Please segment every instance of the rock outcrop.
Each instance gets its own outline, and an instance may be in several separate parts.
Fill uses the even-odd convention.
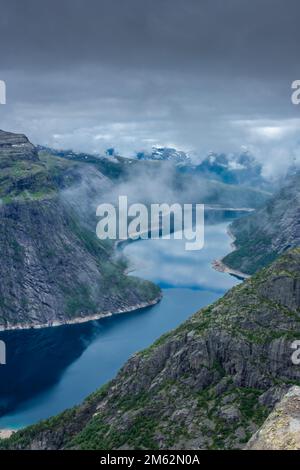
[[[0,169],[3,165],[3,161],[6,164],[12,161],[29,160],[35,162],[39,160],[37,151],[35,147],[31,144],[26,136],[22,134],[16,134],[0,130]]]
[[[283,398],[276,406],[274,410],[267,419],[261,428],[250,440],[244,449],[251,450],[300,450],[300,386],[296,386],[291,388]]]
[[[292,362],[292,342],[300,337],[300,306],[298,292],[300,273],[300,248],[286,254],[270,266],[228,292],[222,299],[198,312],[178,328],[163,336],[149,348],[135,355],[127,362],[113,381],[99,391],[90,396],[83,404],[56,417],[16,433],[2,444],[3,448],[22,449],[118,449],[122,448],[173,449],[241,449],[261,426],[276,404],[293,384],[300,384],[300,367]],[[273,299],[270,295],[274,284],[278,296]]]

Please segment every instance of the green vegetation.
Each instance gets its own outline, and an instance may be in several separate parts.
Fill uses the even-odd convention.
[[[271,239],[265,236],[258,237],[254,237],[250,239],[240,237],[238,242],[236,245],[236,250],[228,254],[222,261],[233,269],[242,271],[252,275],[260,269],[272,263],[277,258],[277,253],[271,249]],[[250,260],[246,265],[245,259]]]
[[[79,313],[97,313],[97,307],[91,295],[88,285],[82,284],[77,287],[75,292],[65,289],[66,314],[70,318],[78,316]]]
[[[22,201],[41,200],[45,198],[50,198],[56,195],[58,190],[61,186],[69,185],[73,183],[76,175],[71,172],[75,168],[75,164],[62,159],[51,157],[50,155],[42,154],[39,160],[28,160],[5,158],[2,151],[0,162],[0,198],[2,202],[6,204],[15,201]]]
[[[235,246],[236,250],[228,254],[223,260],[226,265],[234,269],[250,274],[254,274],[260,269],[271,264],[280,254],[291,248],[297,247],[300,243],[299,234],[297,227],[299,220],[300,184],[300,174],[298,171],[287,184],[287,185],[276,194],[261,208],[255,212],[232,223],[231,230],[235,238]]]
[[[118,448],[125,444],[134,447],[134,449],[158,449],[157,443],[153,439],[153,434],[158,426],[158,421],[150,417],[139,415],[133,421],[127,431],[122,433],[112,428],[103,422],[100,416],[94,417],[81,433],[77,436],[68,444],[68,449],[73,447],[86,450],[104,449],[102,450]]]
[[[268,415],[267,401],[263,395],[274,387],[286,385],[298,380],[297,372],[283,347],[289,348],[290,341],[300,337],[300,311],[295,306],[294,292],[299,283],[300,249],[296,249],[242,284],[235,287],[220,300],[198,312],[176,329],[162,336],[151,346],[130,359],[111,383],[89,396],[82,404],[59,415],[18,432],[9,439],[0,442],[0,447],[19,449],[38,447],[54,448],[105,449],[123,448],[148,449],[194,446],[198,448],[216,449],[241,447]],[[59,300],[59,315],[65,314],[64,320],[83,315],[132,307],[139,303],[153,300],[159,296],[161,290],[152,284],[124,274],[125,260],[113,258],[113,246],[100,242],[77,218],[69,207],[60,206],[59,214],[53,195],[78,179],[76,167],[83,162],[93,164],[105,174],[116,179],[126,173],[125,167],[128,163],[119,159],[117,163],[82,155],[78,157],[61,159],[40,151],[40,159],[6,161],[0,179],[0,198],[5,202],[48,199],[42,203],[25,204],[24,219],[31,220],[27,243],[31,243],[45,278],[44,284],[53,288],[53,297]],[[254,271],[273,256],[268,246],[267,230],[256,231],[248,243],[249,226],[245,218],[238,222],[243,229],[237,243],[238,250],[228,256],[245,258],[247,250],[257,256],[247,268]],[[22,273],[24,247],[21,243],[23,231],[22,220],[19,227],[8,220],[5,229],[7,251],[18,273]],[[238,198],[239,190],[212,181],[209,199],[214,204],[222,194],[222,203],[234,205],[241,202]],[[6,317],[21,307],[30,311],[24,291],[20,292],[17,307],[6,304],[17,300],[8,296],[13,280],[2,277],[6,284],[6,296],[0,296],[0,308],[5,309]],[[175,176],[175,183],[183,186],[190,183],[190,178]],[[276,203],[267,207],[268,214],[274,215]],[[257,199],[266,198],[266,194],[259,194]],[[253,194],[250,190],[244,202]]]
[[[99,240],[96,236],[92,223],[96,222],[86,207],[82,208],[77,200],[72,202],[73,189],[81,191],[83,178],[93,178],[93,170],[89,167],[86,172],[82,171],[86,163],[104,164],[107,159],[73,159],[61,158],[50,151],[41,150],[38,154],[36,149],[25,136],[7,133],[0,131],[0,203],[2,210],[1,238],[2,242],[1,288],[0,323],[8,328],[18,323],[46,325],[56,320],[63,323],[74,318],[129,310],[140,304],[156,300],[160,294],[160,289],[150,283],[126,275],[127,264],[124,258],[115,256],[113,243]],[[29,295],[29,285],[36,285],[34,292]],[[71,188],[72,193],[66,192],[65,197],[61,197],[63,190]],[[46,291],[47,302],[42,303],[42,298]],[[120,163],[107,162],[116,166]],[[29,264],[24,262],[30,258]]]
[[[147,349],[135,355],[123,368],[115,380],[87,398],[83,404],[56,417],[19,432],[9,439],[1,443],[2,448],[27,448],[37,439],[54,442],[58,448],[95,449],[116,449],[120,448],[149,449],[179,447],[190,444],[209,449],[230,449],[243,447],[257,428],[261,426],[271,409],[261,398],[267,390],[299,383],[296,370],[289,362],[275,371],[274,366],[284,360],[285,355],[278,357],[282,352],[282,345],[300,337],[300,311],[287,306],[278,299],[269,298],[265,286],[281,277],[283,283],[291,278],[298,283],[300,279],[299,267],[300,247],[282,257],[270,267],[264,269],[244,283],[235,287],[221,299],[198,312],[176,329],[164,335]],[[80,293],[84,297],[88,293],[84,290]]]

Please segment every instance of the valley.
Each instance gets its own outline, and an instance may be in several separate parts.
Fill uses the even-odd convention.
[[[8,331],[0,334],[7,344],[8,354],[8,361],[5,368],[0,369],[1,384],[0,401],[1,408],[0,428],[17,429],[49,417],[77,404],[101,385],[112,379],[122,365],[133,353],[148,346],[161,335],[176,327],[202,306],[209,304],[238,282],[236,279],[213,270],[211,264],[214,255],[221,257],[230,249],[230,239],[226,233],[226,228],[232,219],[231,212],[220,214],[211,219],[211,215],[206,225],[206,243],[204,249],[198,252],[184,252],[184,240],[142,240],[122,246],[122,250],[128,259],[131,274],[150,281],[160,286],[163,296],[159,304],[150,308],[86,323],[38,330],[16,331]]]
[[[268,191],[191,175],[163,161],[133,161],[114,156],[114,161],[82,154],[57,154],[49,149],[35,147],[24,137],[1,132],[0,159],[3,169],[1,184],[1,221],[0,244],[3,256],[0,313],[1,337],[7,346],[7,365],[1,369],[0,426],[5,437],[13,430],[24,429],[1,441],[1,447],[41,449],[67,448],[104,449],[120,448],[243,448],[291,384],[299,382],[298,371],[289,364],[289,343],[298,336],[299,287],[298,282],[299,259],[298,246],[298,203],[290,208],[288,200],[298,197],[298,183],[272,196]],[[198,201],[206,202],[204,249],[190,252],[184,249],[185,240],[175,236],[171,240],[147,239],[129,242],[117,239],[117,251],[113,241],[97,240],[95,233],[96,207],[99,202],[115,203],[119,194],[124,192],[133,203],[142,189],[144,207],[158,202],[161,193],[169,204],[178,198],[193,204]],[[273,229],[274,236],[281,236],[276,253],[267,254],[266,245],[254,244],[259,261],[255,260],[247,248],[249,261],[242,261],[242,243],[251,243],[251,231],[258,234],[262,221]],[[280,215],[281,232],[267,218]],[[256,269],[248,268],[248,262],[256,264]],[[153,181],[157,180],[157,190],[153,192]],[[242,240],[236,227],[242,227]],[[260,266],[266,268],[254,275]],[[233,252],[232,247],[232,233],[235,239]]]
[[[275,463],[298,464],[294,452],[257,453],[249,451],[300,450],[300,156],[299,77],[299,0],[208,0],[151,0],[37,1],[0,0],[0,346],[0,453],[2,466],[29,463],[90,467],[101,464],[134,468],[140,464],[165,465],[237,466]]]

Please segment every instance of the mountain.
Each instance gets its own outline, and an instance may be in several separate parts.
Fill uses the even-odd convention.
[[[48,155],[69,161],[90,165],[116,185],[124,183],[129,183],[122,186],[122,192],[138,195],[138,199],[133,202],[156,203],[175,203],[203,203],[209,205],[216,205],[220,207],[247,208],[256,208],[262,205],[271,196],[270,192],[256,188],[225,183],[207,178],[199,173],[182,171],[183,166],[177,166],[167,159],[130,159],[115,155],[111,157],[103,157],[82,153],[78,153],[68,150],[57,150],[39,146],[39,155]],[[160,196],[162,200],[156,199]]]
[[[179,197],[179,201],[186,203],[199,203],[226,208],[246,208],[254,209],[261,206],[271,197],[271,193],[267,191],[247,186],[228,184],[211,179],[209,179],[198,173],[194,174],[183,173],[177,170],[173,175],[171,174],[169,181],[176,197]]]
[[[74,209],[78,201],[71,205],[65,195],[82,183],[82,164],[39,153],[25,136],[1,131],[0,136],[0,270],[0,329],[24,328],[38,326],[47,326],[82,321],[114,313],[120,313],[149,305],[160,300],[160,289],[149,282],[124,275],[126,266],[123,260],[117,260],[114,256],[113,246],[98,240],[93,230],[79,218],[79,212]],[[96,177],[99,187],[104,187],[105,177],[99,172],[95,173],[85,164],[83,172],[89,183]]]
[[[274,183],[264,178],[263,173],[263,167],[251,153],[247,151],[236,153],[227,154],[223,153],[218,154],[212,152],[199,164],[194,164],[190,155],[183,151],[168,147],[153,147],[151,151],[138,151],[135,158],[124,158],[117,153],[114,148],[110,148],[105,152],[106,156],[104,157],[99,154],[90,154],[82,152],[76,152],[72,150],[59,150],[43,146],[37,146],[37,150],[59,157],[89,163],[96,165],[103,174],[109,177],[118,178],[128,177],[133,168],[138,168],[143,162],[146,169],[151,167],[151,163],[168,163],[175,167],[178,174],[196,175],[200,178],[223,183],[234,186],[242,186],[254,189],[258,189],[269,192],[274,192]],[[289,169],[288,173],[293,174],[297,168],[296,164]],[[159,166],[152,165],[152,168],[159,170]]]
[[[277,256],[290,248],[295,247],[300,245],[300,171],[289,178],[284,187],[279,191],[262,207],[253,213],[247,216],[233,222],[230,228],[232,234],[235,240],[234,244],[236,249],[222,260],[230,268],[237,269],[245,273],[252,274],[262,267],[273,261]]]
[[[20,431],[1,443],[2,448],[19,449],[61,449],[65,448],[88,449],[221,449],[242,448],[263,423],[275,405],[292,385],[300,383],[300,369],[294,365],[291,359],[293,341],[300,338],[300,247],[285,254],[270,266],[231,290],[220,300],[201,310],[179,327],[163,336],[147,349],[134,355],[124,366],[115,379],[85,400],[82,404],[48,420]]]
[[[151,152],[137,152],[137,160],[147,160],[164,161],[168,161],[176,164],[177,165],[191,165],[191,160],[187,153],[183,151],[176,150],[175,148],[163,147],[153,147]]]
[[[1,162],[1,168],[5,168],[4,163],[26,160],[27,161],[38,162],[38,157],[36,148],[31,144],[25,135],[21,134],[16,134],[0,130],[0,140]]]
[[[272,190],[272,184],[263,177],[263,166],[247,151],[241,152],[243,153],[227,154],[223,153],[219,154],[211,152],[201,163],[194,168],[194,171],[201,174],[207,178],[215,179],[224,183],[238,185],[245,185],[253,187],[258,187],[267,190]]]
[[[59,150],[44,146],[38,145],[37,148],[39,155],[49,155],[53,157],[57,157],[61,159],[65,159],[69,161],[77,162],[85,164],[92,165],[103,175],[115,181],[126,176],[129,169],[128,166],[136,163],[136,159],[128,159],[113,155],[108,157],[80,152],[76,152],[72,150],[65,150],[61,149]]]
[[[0,200],[2,204],[14,201],[38,200],[48,196],[54,195],[58,190],[66,187],[79,180],[80,178],[75,165],[68,165],[64,160],[54,160],[48,159],[46,154],[44,160],[40,159],[37,149],[30,143],[25,135],[0,131]]]
[[[161,147],[153,147],[151,152],[137,152],[137,159],[140,161],[153,161],[170,162],[175,163],[179,171],[191,175],[197,175],[206,180],[215,180],[230,185],[241,185],[254,188],[259,188],[268,191],[273,191],[273,185],[263,177],[263,167],[250,152],[244,151],[240,153],[231,154],[219,153],[221,154],[211,152],[201,163],[196,165],[192,163],[191,157],[185,152],[176,150],[175,148]]]

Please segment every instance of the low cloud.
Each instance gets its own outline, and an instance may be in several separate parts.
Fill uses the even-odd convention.
[[[27,0],[26,6],[15,0],[3,1],[1,5],[0,32],[1,78],[7,85],[7,104],[0,108],[1,128],[26,133],[34,143],[89,152],[103,153],[106,148],[115,147],[121,155],[131,156],[138,150],[148,149],[153,145],[172,146],[192,152],[200,161],[210,150],[218,152],[238,152],[243,145],[254,150],[266,167],[266,174],[270,173],[273,159],[274,174],[280,171],[283,163],[275,154],[276,147],[288,153],[287,162],[294,158],[298,151],[297,125],[300,118],[300,108],[291,104],[291,83],[300,77],[300,67],[297,60],[300,35],[298,21],[300,6],[298,0],[289,0],[288,4],[279,0],[202,0],[154,0],[149,2],[114,0],[63,1],[53,0],[46,10],[39,0]]]

